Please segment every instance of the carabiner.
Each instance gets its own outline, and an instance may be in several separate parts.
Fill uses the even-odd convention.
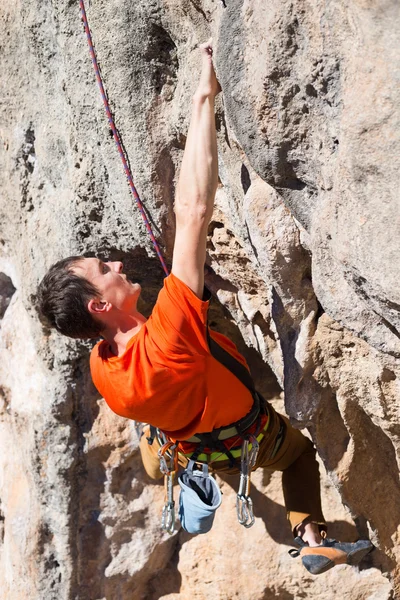
[[[161,529],[171,535],[175,532],[175,507],[174,502],[171,506],[169,503],[166,503],[163,508],[161,522]]]
[[[253,504],[251,498],[247,496],[237,494],[236,505],[237,515],[239,523],[245,527],[245,528],[249,528],[254,525],[255,521],[253,510]]]
[[[175,530],[175,504],[173,496],[173,481],[175,470],[175,452],[176,444],[171,441],[167,441],[158,451],[158,456],[160,460],[160,469],[164,476],[165,492],[166,500],[162,511],[161,524],[162,530],[172,535]],[[170,464],[169,468],[164,455],[170,450],[170,457],[169,455]]]
[[[173,484],[174,472],[170,472],[169,474],[165,475],[165,491],[166,499],[165,504],[163,508],[161,522],[161,528],[165,531],[171,535],[175,532],[175,504],[173,494]]]
[[[240,524],[247,528],[251,527],[255,521],[253,510],[253,504],[249,495],[250,491],[250,485],[251,469],[255,464],[257,456],[259,445],[255,437],[251,436],[243,441],[241,456],[241,469],[239,487],[236,502],[236,508],[238,520]],[[251,439],[252,447],[249,453],[249,443]]]
[[[259,448],[259,444],[255,436],[250,434],[249,438],[249,442],[251,442],[252,446],[250,453],[248,455],[249,468],[251,469],[255,466],[258,454]]]
[[[174,469],[174,451],[176,447],[175,443],[171,441],[168,441],[162,445],[159,449],[157,453],[160,461],[160,471],[165,475],[169,475]],[[170,468],[168,465],[164,455],[165,455],[168,450],[170,450]]]

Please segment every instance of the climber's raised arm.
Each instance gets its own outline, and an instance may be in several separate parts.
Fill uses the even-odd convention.
[[[218,165],[214,107],[214,100],[220,89],[212,63],[212,44],[208,42],[199,47],[202,54],[202,70],[199,84],[192,101],[192,113],[175,199],[176,232],[173,256],[172,273],[189,286],[196,295],[201,298],[203,294],[207,228],[212,216],[215,195],[218,182]]]

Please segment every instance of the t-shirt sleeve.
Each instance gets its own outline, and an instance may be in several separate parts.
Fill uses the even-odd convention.
[[[199,299],[190,288],[172,273],[164,281],[164,285],[159,295],[148,323],[148,332],[152,339],[160,348],[163,352],[183,355],[192,354],[205,354],[209,353],[206,335],[207,315],[209,304],[209,299],[203,300]]]
[[[102,346],[104,343],[104,341],[99,342],[92,348],[90,356],[90,369],[93,382],[100,395],[104,397],[106,392],[106,382],[104,379],[104,371],[102,363]]]

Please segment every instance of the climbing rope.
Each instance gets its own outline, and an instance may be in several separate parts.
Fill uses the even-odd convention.
[[[87,19],[86,12],[83,0],[79,0],[81,15],[87,37],[90,53],[96,76],[105,108],[109,124],[122,161],[125,173],[127,177],[130,188],[137,205],[142,216],[147,230],[149,234],[164,271],[168,277],[169,272],[158,244],[155,238],[150,224],[147,217],[141,200],[133,182],[133,177],[124,152],[120,136],[115,124],[109,105],[99,68]]]

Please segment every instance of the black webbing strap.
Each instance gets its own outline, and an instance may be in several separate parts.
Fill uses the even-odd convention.
[[[207,340],[212,356],[222,364],[229,370],[254,394],[256,391],[252,377],[250,373],[246,367],[232,356],[232,355],[219,345],[211,336],[207,325]]]

